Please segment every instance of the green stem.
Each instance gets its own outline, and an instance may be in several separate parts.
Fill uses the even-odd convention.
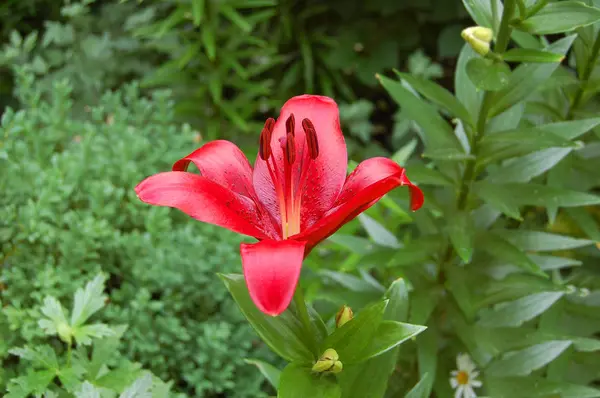
[[[457,198],[457,210],[464,211],[467,207],[471,186],[476,177],[476,162],[479,149],[479,143],[484,136],[493,98],[490,92],[486,91],[484,94],[476,125],[476,132],[472,135],[471,146],[471,153],[473,157],[467,161],[460,185],[459,192]],[[516,0],[506,0],[504,4],[504,10],[496,42],[494,48],[494,53],[501,54],[505,52],[509,43],[511,32],[511,28],[509,24],[515,9],[516,4]],[[443,266],[450,261],[455,253],[453,248],[450,244],[443,255],[440,271],[440,279],[443,283],[445,279],[445,275],[443,271]]]
[[[73,343],[69,342],[67,350],[67,367],[69,367],[71,366],[72,352],[72,344]]]
[[[568,120],[572,120],[575,112],[581,104],[581,101],[589,83],[589,79],[596,63],[598,56],[600,52],[600,31],[596,38],[589,58],[586,64],[580,77],[581,82],[577,92],[567,114],[566,119]]]
[[[302,323],[303,327],[309,338],[311,343],[311,348],[316,358],[318,358],[320,354],[315,340],[311,322],[307,307],[305,302],[303,293],[302,288],[298,285],[294,294],[293,299],[295,304]]]

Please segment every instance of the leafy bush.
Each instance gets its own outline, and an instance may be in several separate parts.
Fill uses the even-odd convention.
[[[18,73],[18,97],[24,109],[17,111],[8,108],[2,117],[0,157],[1,178],[0,219],[3,312],[0,316],[0,354],[4,369],[3,386],[15,371],[14,361],[7,351],[12,347],[37,344],[45,338],[37,324],[44,297],[50,295],[68,304],[76,288],[101,270],[109,274],[107,288],[111,301],[100,317],[108,322],[129,324],[129,329],[123,334],[122,351],[128,358],[139,362],[165,380],[174,380],[174,390],[194,396],[211,396],[222,393],[228,396],[259,397],[262,381],[242,359],[248,356],[262,356],[262,347],[256,344],[254,334],[244,322],[214,272],[239,269],[237,237],[190,220],[165,209],[151,209],[137,201],[133,188],[145,175],[168,168],[171,162],[196,144],[201,137],[189,127],[173,123],[173,104],[166,92],[158,92],[150,99],[140,97],[138,87],[134,84],[104,95],[97,106],[89,107],[83,119],[72,119],[71,87],[66,81],[55,81],[50,98],[45,99],[33,75],[21,69]]]
[[[67,312],[55,297],[47,296],[41,309],[42,316],[37,323],[47,335],[59,337],[63,344],[27,346],[10,349],[10,354],[20,357],[29,367],[27,374],[10,380],[6,398],[24,398],[33,394],[49,397],[63,396],[68,392],[79,398],[106,396],[114,396],[121,391],[119,398],[151,396],[157,398],[168,397],[169,385],[152,376],[149,372],[140,370],[138,366],[116,355],[119,341],[127,327],[126,325],[111,327],[102,323],[89,323],[89,318],[104,307],[107,298],[103,293],[105,279],[103,275],[98,275],[82,289],[77,290],[74,297],[74,304],[70,320]],[[73,345],[76,341],[77,349],[73,351]]]

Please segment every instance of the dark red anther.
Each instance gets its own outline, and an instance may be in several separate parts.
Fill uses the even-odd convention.
[[[317,137],[316,132],[314,126],[310,120],[306,118],[302,120],[302,126],[305,133],[310,156],[313,160],[317,158],[319,153],[319,149]]]
[[[289,165],[293,165],[295,161],[296,156],[295,139],[294,134],[291,133],[291,132],[286,135],[285,154],[286,161]]]
[[[290,115],[286,121],[285,126],[286,124],[286,134],[290,134],[295,135],[295,118],[293,114],[290,114]]]
[[[259,155],[261,159],[266,161],[270,157],[271,153],[271,144],[270,146],[275,121],[272,117],[266,120],[266,121],[261,133],[259,141]]]

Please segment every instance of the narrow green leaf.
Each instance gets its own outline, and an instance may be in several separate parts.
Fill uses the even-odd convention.
[[[488,91],[499,91],[508,85],[510,77],[511,71],[509,66],[503,62],[500,62],[485,58],[473,58],[466,64],[466,71],[468,76],[477,89]]]
[[[591,130],[600,124],[600,118],[589,118],[577,120],[557,122],[555,123],[550,123],[536,126],[536,129],[570,140],[577,138],[582,135]]]
[[[490,112],[490,117],[499,114],[534,93],[538,87],[549,78],[559,65],[558,63],[528,63],[520,65],[511,73],[509,84],[502,90],[494,94],[493,99],[493,103]],[[555,42],[548,46],[544,51],[565,55],[571,46],[576,36],[572,35]]]
[[[282,372],[278,369],[272,365],[268,363],[261,360],[255,359],[245,359],[244,361],[249,364],[257,367],[262,375],[266,378],[269,383],[277,390],[279,385],[280,377]]]
[[[543,378],[531,378],[514,377],[510,378],[489,378],[486,382],[486,386],[489,390],[490,395],[496,398],[547,398],[553,396],[564,398],[596,398],[600,397],[600,390],[591,387],[559,381],[554,381]]]
[[[390,95],[400,106],[405,113],[421,127],[423,134],[422,139],[429,150],[440,148],[453,148],[460,149],[460,144],[456,138],[452,129],[448,123],[444,120],[434,108],[417,97],[399,83],[384,76],[378,75],[378,79],[382,85]]]
[[[532,49],[522,48],[513,48],[502,54],[503,61],[514,62],[546,63],[560,62],[564,59],[565,55],[545,51]]]
[[[561,33],[574,30],[580,27],[592,24],[600,20],[600,9],[595,7],[591,7],[579,1],[562,1],[558,2],[552,2],[543,7],[538,13],[524,20],[516,26],[520,29],[535,34],[541,35]]]
[[[278,398],[341,398],[341,389],[334,376],[323,376],[312,373],[310,369],[301,367],[295,364],[289,364],[283,371],[280,378],[280,387],[278,391]]]
[[[472,159],[474,159],[473,155],[465,153],[462,149],[448,148],[436,148],[438,149],[429,150],[425,151],[422,155],[424,158],[428,158],[436,160],[461,161]]]
[[[553,360],[573,343],[570,341],[561,341],[560,340],[546,342],[532,346],[522,350],[510,352],[506,354],[501,358],[492,362],[485,370],[486,375],[497,377],[518,376],[525,376],[538,369],[544,366]]]
[[[203,16],[204,14],[205,4],[205,0],[191,0],[192,6],[192,13],[194,25],[199,26],[202,21]]]
[[[480,164],[486,164],[514,157],[526,155],[526,154],[548,148],[573,148],[577,145],[567,139],[536,127],[532,128],[519,128],[512,130],[500,132],[485,136],[481,141],[480,154]]]
[[[474,186],[474,192],[486,202],[495,207],[500,211],[505,211],[507,206],[510,208],[526,205],[541,206],[574,207],[600,204],[600,197],[595,195],[544,185],[530,183],[526,184],[514,183],[495,183],[483,181],[478,181]],[[514,217],[512,211],[506,214]]]
[[[426,98],[444,109],[452,115],[460,119],[464,122],[470,125],[473,125],[473,121],[467,109],[459,102],[455,96],[443,87],[432,81],[409,74],[395,71],[398,76],[406,81],[417,91]]]
[[[283,358],[290,362],[311,363],[314,359],[302,327],[300,321],[287,310],[282,314],[276,317],[269,316],[261,312],[252,301],[249,295],[243,275],[235,274],[220,275],[219,275],[246,318],[257,333],[272,350]]]
[[[366,231],[369,236],[377,245],[386,247],[395,248],[400,248],[401,246],[398,240],[395,235],[388,230],[382,225],[371,217],[363,213],[357,217],[359,221]]]
[[[239,14],[236,10],[229,5],[225,3],[220,3],[219,8],[220,12],[234,24],[240,28],[243,32],[248,33],[252,30],[252,25],[245,20],[243,16]]]
[[[206,54],[210,61],[214,61],[216,57],[216,41],[212,24],[208,23],[204,23],[201,27],[201,40],[205,50]]]
[[[516,230],[498,230],[494,232],[510,242],[517,247],[524,251],[552,251],[573,249],[593,244],[592,240],[581,239],[555,234],[544,232],[518,229]]]
[[[524,323],[540,315],[559,299],[563,296],[563,292],[543,292],[534,294],[509,302],[501,303],[497,305],[492,309],[486,309],[482,311],[478,324],[481,326],[490,328],[507,327],[519,327]]]
[[[515,158],[508,161],[500,167],[488,173],[486,180],[493,183],[512,182],[527,182],[536,177],[542,174],[553,167],[571,152],[573,148],[550,148],[531,153],[522,157]]]
[[[473,234],[474,228],[471,221],[470,215],[466,212],[457,211],[446,215],[448,223],[446,227],[447,233],[456,252],[465,263],[470,263],[473,251]]]
[[[353,363],[358,359],[363,351],[370,343],[378,329],[383,317],[388,301],[385,300],[366,308],[359,312],[357,316],[336,330],[324,340],[321,346],[321,351],[331,348],[335,349],[338,353],[342,363]]]
[[[419,184],[433,185],[438,186],[453,186],[452,182],[449,178],[433,168],[427,167],[424,163],[420,162],[411,162],[407,167],[410,180]]]
[[[539,266],[535,263],[522,251],[516,246],[502,237],[492,232],[488,232],[477,237],[477,246],[493,257],[523,269],[533,274],[544,276],[546,276]]]
[[[425,330],[426,326],[415,325],[393,321],[382,321],[379,326],[369,345],[351,361],[344,361],[344,363],[359,363],[382,354],[401,344],[405,341],[417,335]]]

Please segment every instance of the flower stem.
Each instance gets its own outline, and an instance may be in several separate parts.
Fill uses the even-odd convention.
[[[293,299],[296,306],[299,317],[305,331],[310,340],[311,347],[312,351],[316,359],[319,355],[317,344],[315,340],[311,322],[307,307],[305,302],[303,293],[302,288],[298,286],[294,294]]]
[[[459,192],[457,198],[457,210],[462,211],[467,208],[471,186],[476,177],[476,162],[479,148],[479,144],[484,135],[492,103],[492,95],[487,90],[483,96],[482,102],[479,113],[476,126],[476,130],[472,137],[470,145],[471,149],[472,158],[467,161],[460,185]],[[515,9],[516,4],[516,0],[506,0],[504,3],[504,9],[494,49],[494,53],[501,54],[505,52],[508,46],[512,29],[509,24]],[[453,247],[449,245],[442,259],[442,265],[440,273],[440,279],[443,284],[445,277],[443,271],[443,265],[450,261],[455,253]]]
[[[589,58],[587,63],[584,68],[580,77],[581,82],[577,92],[567,114],[566,119],[568,120],[572,120],[574,116],[574,112],[577,110],[581,103],[584,93],[587,88],[590,76],[593,70],[597,60],[600,50],[600,31],[596,38]]]

